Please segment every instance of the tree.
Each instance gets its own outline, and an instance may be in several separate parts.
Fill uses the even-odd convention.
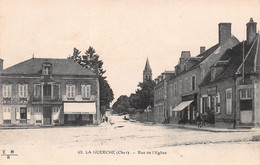
[[[145,82],[137,84],[139,85],[137,86],[141,88],[139,89],[137,89],[136,94],[134,101],[136,105],[135,105],[136,107],[134,108],[141,109],[146,109],[150,104],[153,108],[154,96],[154,90],[153,90],[155,85],[153,81],[147,81]]]
[[[76,48],[73,49],[73,55],[67,58],[72,59],[82,66],[97,73],[99,77],[100,91],[100,105],[101,113],[104,114],[107,108],[109,108],[111,102],[113,101],[114,97],[113,91],[108,83],[104,74],[106,71],[102,68],[103,66],[103,61],[99,59],[99,56],[96,52],[94,48],[90,46],[85,52],[85,54],[81,55],[80,56],[81,52]]]
[[[113,105],[112,108],[114,112],[119,114],[122,113],[128,113],[127,109],[130,108],[130,104],[129,99],[126,95],[121,95]]]
[[[82,65],[88,69],[95,71],[97,65],[98,69],[97,67],[98,74],[100,78],[106,79],[107,78],[102,75],[107,71],[103,70],[102,65],[103,67],[103,61],[101,60],[99,60],[99,56],[96,52],[94,48],[90,46],[88,49],[89,50],[86,50],[84,55],[82,55]]]

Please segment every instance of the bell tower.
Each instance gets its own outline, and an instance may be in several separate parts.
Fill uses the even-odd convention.
[[[151,81],[152,79],[152,72],[149,62],[148,58],[147,58],[144,70],[143,71],[143,83],[148,82],[146,81]]]

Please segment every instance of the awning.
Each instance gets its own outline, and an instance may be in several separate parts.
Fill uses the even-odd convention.
[[[64,114],[96,114],[96,107],[95,102],[81,103],[77,102],[75,103],[64,103]]]
[[[194,101],[192,100],[188,101],[186,101],[182,102],[174,108],[173,107],[172,111],[181,111],[186,107],[192,102]]]

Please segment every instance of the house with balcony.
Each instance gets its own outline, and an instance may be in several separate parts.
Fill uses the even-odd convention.
[[[3,61],[1,58],[0,79],[1,88],[0,86],[0,124],[17,124],[40,125],[75,125],[96,124],[100,122],[99,83],[99,79],[97,75],[94,71],[86,69],[70,59],[38,58],[32,58],[5,69],[3,69]]]

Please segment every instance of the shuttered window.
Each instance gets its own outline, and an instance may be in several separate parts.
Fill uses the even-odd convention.
[[[66,93],[68,98],[74,98],[75,96],[75,85],[66,85]]]
[[[12,89],[12,85],[10,84],[6,84],[2,85],[2,92],[3,98],[11,98]]]
[[[226,112],[227,114],[231,114],[232,112],[232,88],[228,89],[226,89]]]
[[[20,98],[27,98],[28,94],[28,84],[19,84],[18,87],[18,93]]]

